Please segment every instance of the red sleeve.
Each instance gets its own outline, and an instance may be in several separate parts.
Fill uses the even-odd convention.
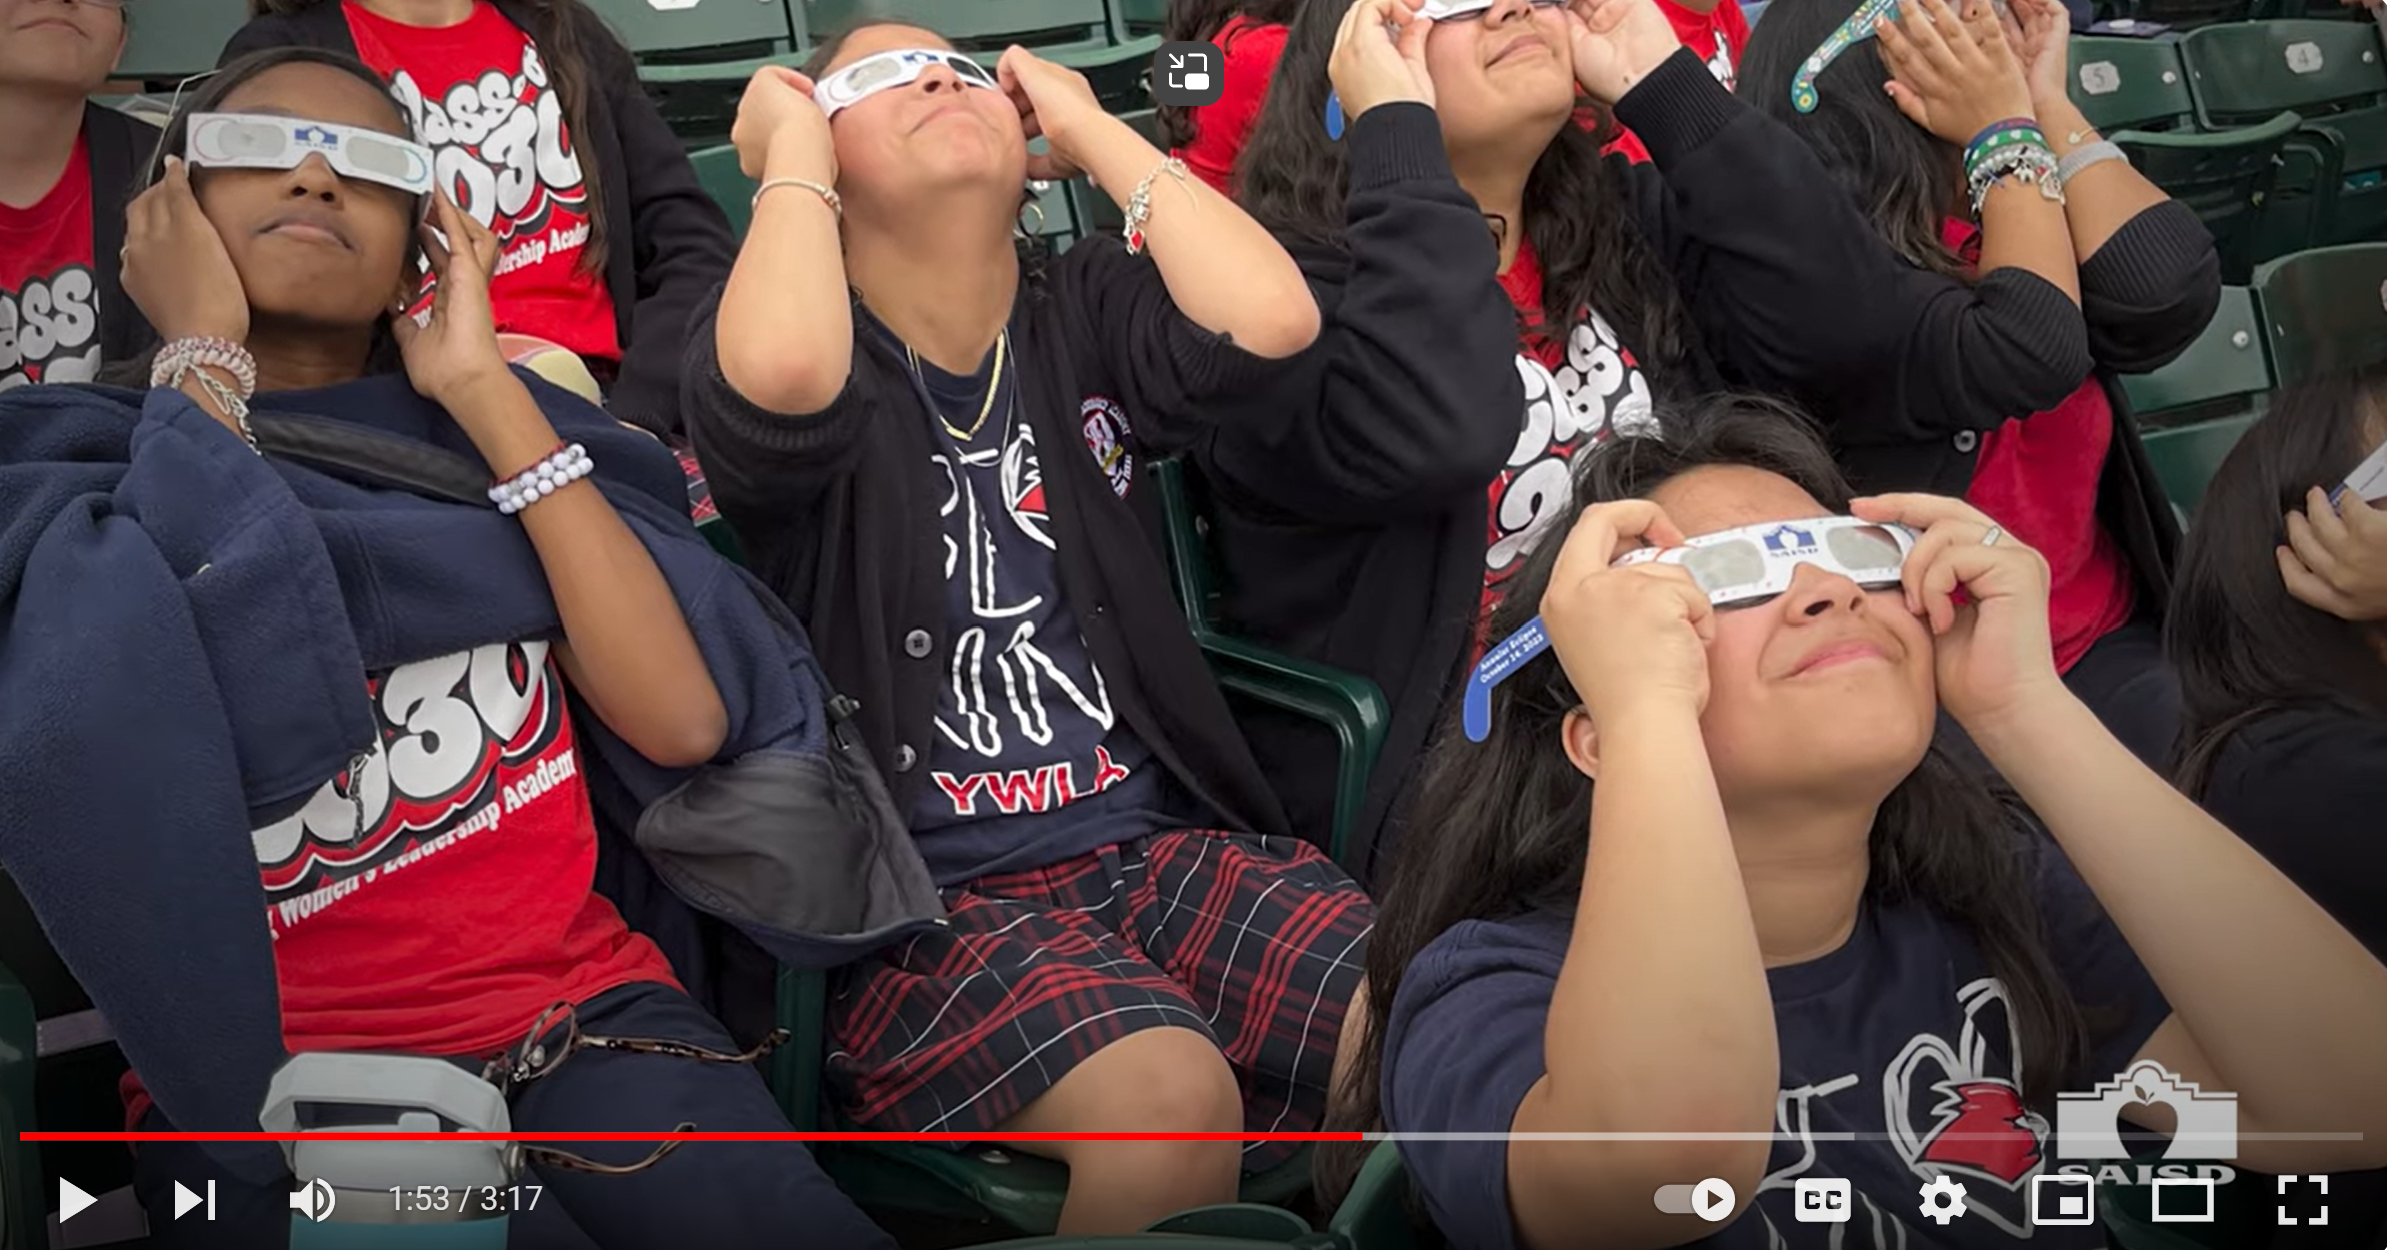
[[[1751,34],[1748,22],[1737,0],[1719,0],[1714,17],[1728,44],[1734,66],[1738,68],[1743,62],[1745,50]]]
[[[1194,110],[1195,138],[1180,154],[1203,179],[1225,194],[1235,161],[1256,119],[1289,32],[1285,25],[1273,24],[1238,28],[1242,19],[1237,19],[1219,32],[1225,55],[1221,100]]]

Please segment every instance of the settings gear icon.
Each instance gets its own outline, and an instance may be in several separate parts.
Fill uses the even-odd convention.
[[[1920,1213],[1944,1227],[1956,1218],[1966,1213],[1964,1185],[1943,1175],[1934,1177],[1930,1183],[1920,1187]]]

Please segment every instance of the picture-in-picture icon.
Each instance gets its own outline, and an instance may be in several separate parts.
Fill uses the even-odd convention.
[[[1155,102],[1163,105],[1193,107],[1216,103],[1223,94],[1223,52],[1213,43],[1205,41],[1171,41],[1161,45],[1154,55],[1149,76],[1150,89]]]

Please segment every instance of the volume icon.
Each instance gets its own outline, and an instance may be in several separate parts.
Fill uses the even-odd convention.
[[[336,1202],[336,1192],[326,1180],[319,1177],[289,1196],[289,1208],[317,1222],[328,1220],[333,1213]]]

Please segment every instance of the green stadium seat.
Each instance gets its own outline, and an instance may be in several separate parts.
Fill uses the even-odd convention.
[[[1160,34],[1164,30],[1169,0],[1110,0],[1108,7],[1116,36],[1123,39],[1140,36]]]
[[[676,134],[692,145],[726,140],[746,82],[763,64],[790,63],[806,45],[801,0],[720,0],[667,9],[645,0],[587,0],[637,59],[641,81]]]
[[[2102,130],[2124,128],[2147,130],[2184,129],[2193,126],[2195,107],[2176,40],[2104,36],[2076,36],[2070,40],[2069,60],[2073,73],[2068,95],[2091,124]]]
[[[0,1250],[47,1246],[45,1186],[38,1146],[21,1140],[21,1133],[35,1128],[35,1072],[38,1049],[37,1015],[30,992],[5,965],[0,965]]]
[[[167,89],[192,76],[212,72],[229,38],[249,20],[247,0],[169,0],[165,3],[133,4],[127,9],[128,41],[117,68],[117,77]]]
[[[751,219],[752,199],[758,185],[743,174],[737,150],[728,143],[692,151],[689,155],[703,189],[720,207],[729,220],[734,236],[742,240]]]
[[[1084,73],[1107,108],[1133,108],[1142,95],[1149,62],[1160,42],[1157,36],[1117,38],[1104,0],[802,0],[811,32],[823,38],[865,20],[892,19],[916,23],[939,34],[991,67],[1007,46],[1019,44],[1044,57]]]
[[[2170,413],[2187,413],[2192,417],[2245,411],[2274,386],[2264,330],[2252,291],[2244,286],[2224,286],[2218,311],[2201,335],[2175,361],[2149,374],[2124,376],[2120,381],[2133,416],[2143,423]]]
[[[2288,386],[2323,372],[2387,360],[2387,242],[2370,242],[2315,249],[2269,262],[2255,270],[2254,284],[2263,320],[2265,339],[2279,385]]]
[[[2157,478],[2185,524],[2192,518],[2207,483],[2247,428],[2258,418],[2249,413],[2195,423],[2145,431],[2142,437]]]
[[[2304,122],[2287,144],[2290,166],[2271,197],[2271,224],[2283,227],[2300,218],[2310,225],[2302,235],[2282,233],[2266,257],[2302,245],[2387,237],[2387,60],[2382,59],[2379,32],[2369,24],[2297,19],[2212,26],[2190,32],[2180,44],[2201,126],[2212,131],[2263,122],[2288,109],[2300,114]]]
[[[1411,1215],[1410,1187],[1397,1144],[1387,1141],[1377,1143],[1368,1155],[1349,1193],[1327,1222],[1327,1230],[1345,1250],[1423,1250],[1442,1241],[1438,1233],[1420,1227]]]
[[[2243,21],[2256,16],[2256,9],[2261,0],[2123,0],[2118,6],[2126,16],[2136,21],[2157,24],[2176,31],[2184,31],[2212,24]]]

